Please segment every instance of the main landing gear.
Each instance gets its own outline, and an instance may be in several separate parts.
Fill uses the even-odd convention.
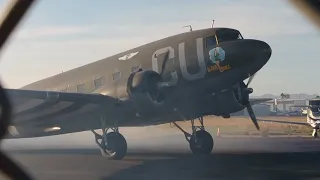
[[[119,160],[123,158],[127,153],[127,143],[124,137],[120,134],[117,126],[113,127],[115,128],[106,128],[105,121],[104,119],[101,119],[102,129],[102,136],[93,130],[91,130],[94,134],[96,143],[99,147],[102,155],[107,158],[115,160]],[[213,148],[214,144],[212,136],[204,129],[203,122],[203,117],[197,118],[202,126],[195,126],[194,123],[195,119],[191,120],[192,128],[192,134],[190,134],[181,128],[177,123],[173,122],[174,125],[181,130],[184,134],[186,139],[189,143],[190,148],[193,154],[210,154]],[[108,132],[109,129],[113,131]]]
[[[90,130],[94,133],[95,137],[95,141],[98,146],[99,146],[102,156],[109,158],[109,159],[118,160],[122,159],[127,153],[127,143],[125,139],[119,132],[119,128],[117,127],[112,128],[106,128],[104,119],[101,119],[102,126],[102,130],[103,134],[101,135],[94,131],[95,130]],[[107,133],[109,129],[113,130],[112,131],[112,132]],[[100,142],[98,141],[101,140]]]
[[[202,126],[195,126],[194,123],[195,120],[193,119],[191,120],[192,128],[192,134],[190,134],[181,128],[177,123],[173,122],[174,125],[184,133],[186,139],[189,143],[190,148],[194,155],[195,154],[210,154],[213,148],[214,144],[214,142],[212,136],[206,131],[205,130],[203,123],[203,117],[198,118],[198,119],[201,125]]]

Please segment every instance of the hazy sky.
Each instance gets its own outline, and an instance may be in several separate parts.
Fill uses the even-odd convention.
[[[320,84],[317,80],[317,71],[320,64],[318,60],[320,56],[320,35],[316,28],[290,4],[285,1],[275,0],[262,1],[252,0],[214,0],[163,0],[155,1],[147,0],[123,1],[119,0],[115,1],[97,0],[93,1],[85,0],[41,0],[34,7],[28,16],[14,34],[9,45],[2,53],[0,70],[1,76],[7,87],[17,88],[32,82],[103,58],[133,47],[165,37],[186,31],[181,26],[191,24],[194,29],[207,28],[211,26],[211,21],[215,18],[215,26],[222,26],[235,28],[239,30],[245,38],[255,38],[263,40],[270,44],[273,50],[273,55],[268,63],[255,78],[252,84],[256,95],[267,93],[281,94],[281,92],[294,93],[304,92],[309,93],[319,93]],[[0,0],[2,8],[7,1]]]

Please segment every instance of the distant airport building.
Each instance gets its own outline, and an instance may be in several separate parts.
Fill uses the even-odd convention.
[[[308,100],[294,100],[293,106],[294,105],[302,105],[300,106],[307,105],[308,104]],[[294,111],[301,110],[301,107],[289,107],[289,111]]]
[[[303,108],[301,107],[292,107],[290,106],[297,105],[306,105],[309,103],[308,100],[304,99],[277,99],[276,101],[274,100],[269,101],[261,104],[257,104],[253,105],[253,109],[256,115],[257,116],[261,116],[278,115],[282,113],[286,113],[295,111],[299,111]],[[231,114],[231,116],[249,116],[247,111],[245,108],[244,110],[234,113]]]
[[[271,105],[271,110],[277,112],[287,112],[301,110],[301,107],[291,107],[289,106],[298,105],[306,105],[308,104],[308,100],[302,99],[277,99],[276,101],[274,100],[268,101],[267,104]]]

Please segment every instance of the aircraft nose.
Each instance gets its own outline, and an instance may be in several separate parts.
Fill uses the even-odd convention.
[[[253,57],[253,64],[252,62],[249,72],[250,70],[250,74],[254,74],[264,66],[269,60],[271,56],[272,52],[272,50],[270,46],[266,42],[258,40],[253,40],[252,47],[253,54],[252,59]]]
[[[257,49],[258,55],[258,59],[268,61],[270,59],[272,52],[272,50],[270,46],[266,42],[262,41],[259,41],[258,39],[257,44]]]
[[[248,66],[248,70],[250,73],[248,74],[254,74],[264,66],[269,60],[271,56],[272,52],[270,45],[265,42],[260,40],[251,39],[247,39],[239,42],[239,49],[242,51],[241,56],[243,60],[243,62],[247,64]]]
[[[256,67],[260,68],[266,64],[270,58],[272,53],[272,50],[270,46],[266,42],[259,40],[248,40],[244,42],[243,47],[243,48],[247,49],[245,51],[249,54],[250,58],[247,60],[251,61],[253,66],[258,66]]]

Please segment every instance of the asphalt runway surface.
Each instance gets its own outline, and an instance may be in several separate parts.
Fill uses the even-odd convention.
[[[142,180],[146,179],[151,180],[169,180],[220,179],[230,179],[234,180],[247,179],[320,179],[320,139],[292,137],[271,137],[267,138],[255,137],[214,137],[215,141],[215,146],[211,155],[203,156],[195,156],[191,154],[188,145],[183,136],[177,135],[160,137],[146,137],[138,139],[127,139],[129,148],[127,156],[121,161],[108,160],[102,157],[99,150],[91,144],[87,146],[78,145],[77,147],[70,146],[43,148],[28,148],[21,150],[8,147],[4,148],[8,155],[25,168],[30,175],[37,179],[67,179],[86,180],[97,179],[108,180],[110,179],[121,180],[137,179]]]

